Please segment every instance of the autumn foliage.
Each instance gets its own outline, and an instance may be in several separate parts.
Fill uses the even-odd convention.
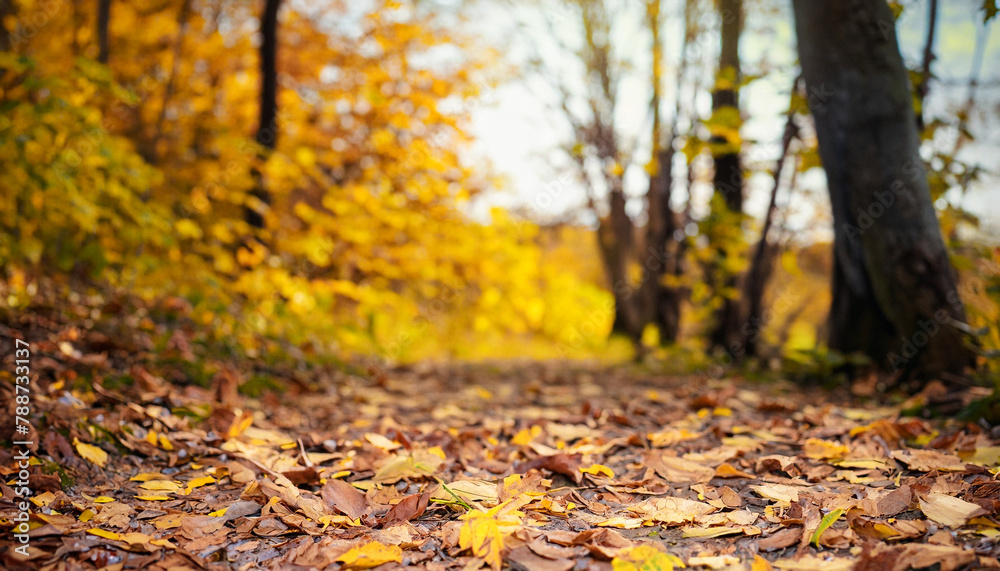
[[[469,111],[485,81],[482,70],[492,54],[465,49],[469,40],[442,28],[433,16],[394,2],[377,3],[368,13],[349,13],[345,2],[301,13],[292,5],[282,11],[279,53],[280,86],[275,151],[264,154],[254,141],[259,79],[251,3],[204,4],[185,1],[115,3],[109,33],[113,43],[107,66],[95,61],[99,45],[92,29],[77,22],[95,18],[96,2],[51,12],[46,3],[17,2],[18,22],[45,21],[38,29],[14,28],[15,51],[0,53],[0,179],[4,188],[0,256],[13,289],[8,298],[13,305],[28,303],[39,279],[84,279],[151,300],[178,295],[192,302],[192,314],[218,337],[252,354],[276,349],[275,339],[329,354],[378,353],[397,361],[432,355],[495,356],[525,352],[568,356],[586,354],[610,328],[606,293],[566,264],[552,264],[538,227],[494,209],[486,221],[469,217],[470,200],[491,184],[489,171],[464,159]],[[244,207],[264,214],[264,228],[252,228],[243,220]],[[251,193],[258,175],[272,199],[268,207]],[[353,18],[354,31],[342,32],[327,20]]]

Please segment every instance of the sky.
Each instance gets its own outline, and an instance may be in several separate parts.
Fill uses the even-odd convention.
[[[507,181],[503,191],[491,193],[475,205],[474,213],[481,215],[494,205],[526,210],[540,220],[565,219],[593,223],[590,216],[581,213],[585,190],[571,177],[565,155],[558,148],[571,139],[567,124],[551,106],[555,95],[544,78],[529,75],[504,81],[494,89],[484,89],[484,98],[472,104],[472,133],[477,141],[473,150],[474,159],[490,165]],[[746,122],[742,130],[743,139],[757,141],[743,158],[752,170],[770,169],[778,154],[790,84],[798,71],[789,3],[776,0],[750,0],[741,46],[744,73],[768,70],[768,74],[741,91],[741,106]],[[984,234],[1000,237],[1000,147],[1000,29],[996,22],[987,29],[985,56],[977,99],[982,112],[969,122],[978,140],[963,149],[961,157],[993,172],[964,197],[952,192],[947,198],[981,216]],[[572,43],[577,22],[559,0],[539,1],[532,10],[503,3],[480,4],[480,16],[472,21],[483,40],[495,46],[514,64],[538,52],[550,67],[572,71],[573,61],[557,50],[547,49],[550,33]],[[972,0],[942,1],[936,48],[938,58],[932,69],[941,80],[932,85],[927,110],[943,114],[965,100],[980,17]],[[644,74],[648,40],[637,18],[625,19],[615,38],[625,55],[635,59],[637,73],[624,78],[617,120],[625,133],[649,132],[648,92]],[[822,170],[814,169],[799,179],[795,196],[779,195],[779,205],[790,199],[794,208],[788,225],[814,239],[828,239],[833,235],[829,225],[815,222],[830,220]],[[914,67],[921,58],[926,26],[926,0],[904,2],[905,9],[897,24],[901,50],[908,65]],[[749,178],[746,210],[757,217],[764,213],[771,188],[770,175],[762,172]],[[633,197],[628,208],[634,213],[642,210],[641,197],[646,183],[639,167],[626,176],[626,189]],[[680,47],[678,18],[669,18],[664,32],[668,65],[673,65]],[[694,191],[696,215],[712,192],[710,186],[702,183]],[[707,50],[706,59],[712,61],[719,35],[710,32],[699,49]],[[646,161],[650,141],[637,138],[636,160]],[[710,112],[710,102],[706,93],[697,103],[704,117]],[[679,9],[679,2],[664,2],[665,9]],[[546,18],[553,23],[552,32],[542,24]]]

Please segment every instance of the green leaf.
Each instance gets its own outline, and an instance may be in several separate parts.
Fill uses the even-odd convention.
[[[810,541],[815,547],[819,548],[819,540],[822,533],[832,526],[846,511],[842,509],[837,509],[824,516],[815,532],[812,535]]]

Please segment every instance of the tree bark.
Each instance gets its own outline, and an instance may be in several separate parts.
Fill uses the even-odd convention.
[[[664,277],[678,263],[670,247],[676,227],[676,220],[670,205],[673,181],[674,142],[676,138],[676,111],[672,120],[669,134],[664,142],[661,118],[663,55],[663,47],[660,35],[660,10],[661,0],[647,0],[647,18],[652,40],[650,81],[652,85],[651,107],[653,119],[651,134],[652,145],[651,163],[654,167],[650,174],[647,196],[647,211],[646,246],[649,252],[643,263],[644,279],[640,287],[640,295],[646,320],[657,326],[661,345],[675,342],[679,333],[680,321],[680,295],[675,289],[664,285]],[[686,55],[687,37],[681,50],[682,58]],[[677,74],[683,75],[684,59]]]
[[[845,352],[861,351],[883,368],[923,379],[946,373],[959,374],[975,360],[957,326],[965,322],[965,313],[934,211],[919,148],[919,140],[908,76],[899,51],[892,13],[885,0],[793,0],[800,63],[809,93],[808,101],[815,121],[821,159],[826,170],[835,226],[833,293],[828,335],[830,347]]]
[[[11,51],[13,46],[11,39],[11,30],[6,29],[6,22],[7,16],[15,14],[15,8],[13,4],[13,0],[0,0],[0,51]]]
[[[282,0],[265,0],[265,7],[261,19],[261,43],[259,51],[261,83],[258,128],[255,137],[256,143],[265,149],[272,150],[276,147],[277,137],[277,64],[277,36],[278,14]],[[251,227],[264,228],[264,218],[260,210],[249,204],[245,209],[245,220]],[[270,204],[270,195],[264,186],[261,174],[255,171],[256,186],[251,195],[261,202],[265,207]]]
[[[98,40],[99,51],[97,60],[101,63],[107,64],[109,60],[109,29],[111,10],[111,0],[98,0],[98,6],[96,28],[96,33]]]
[[[929,86],[932,75],[931,70],[932,63],[935,58],[933,51],[937,24],[938,8],[938,0],[928,0],[928,20],[925,43],[923,52],[920,81],[915,90],[920,107],[917,111],[916,116],[918,124],[918,128],[921,132],[925,128],[924,109],[924,103],[929,92]]]
[[[743,18],[742,0],[719,0],[719,10],[721,21],[721,44],[717,84],[713,91],[713,115],[732,109],[739,113],[739,85],[741,78],[739,43]],[[724,137],[713,137],[711,144],[722,149],[713,151],[715,170],[713,181],[716,195],[722,198],[729,213],[743,214],[743,171],[738,149],[733,149]],[[725,296],[719,309],[716,313],[714,323],[709,335],[709,348],[722,348],[730,352],[739,343],[740,321],[740,300]],[[718,266],[708,267],[708,279],[716,292],[736,287],[736,276],[723,276]]]

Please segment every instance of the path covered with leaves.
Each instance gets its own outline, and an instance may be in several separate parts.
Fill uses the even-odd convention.
[[[731,379],[671,378],[653,373],[565,364],[425,365],[388,371],[290,370],[269,373],[286,391],[249,399],[236,392],[247,379],[236,368],[220,369],[209,388],[176,384],[133,364],[128,385],[96,384],[93,393],[67,390],[81,360],[102,358],[78,349],[100,340],[81,336],[40,344],[35,369],[60,380],[35,396],[30,557],[25,563],[13,551],[15,462],[8,446],[1,454],[0,555],[6,568],[73,569],[354,569],[417,566],[429,569],[508,568],[547,571],[578,569],[908,569],[940,564],[940,570],[997,567],[1000,496],[998,434],[974,425],[901,418],[898,407],[881,407],[783,383],[758,384]],[[6,381],[0,389],[3,403],[12,394]]]

